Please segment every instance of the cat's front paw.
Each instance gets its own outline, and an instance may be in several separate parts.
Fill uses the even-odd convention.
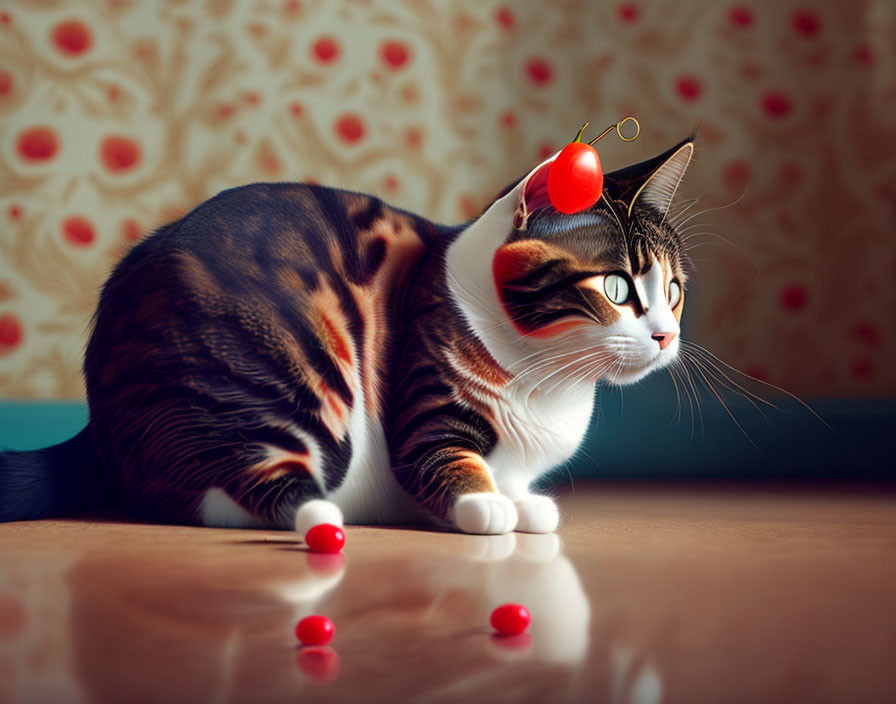
[[[501,494],[493,492],[483,492],[462,495],[457,500],[452,510],[452,521],[459,530],[466,533],[492,535],[512,532],[517,525],[518,515],[513,501]]]
[[[516,530],[521,532],[534,533],[553,533],[559,525],[559,513],[555,503],[550,497],[534,494],[530,494],[514,502],[518,516]]]

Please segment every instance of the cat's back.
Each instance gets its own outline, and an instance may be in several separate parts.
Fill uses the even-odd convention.
[[[375,197],[311,184],[252,184],[222,192],[143,240],[120,262],[103,289],[85,359],[85,372],[92,424],[101,438],[121,438],[132,430],[138,440],[145,425],[171,407],[238,414],[243,428],[262,422],[299,423],[304,409],[312,408],[334,456],[351,452],[349,440],[360,417],[380,418],[391,344],[398,332],[394,313],[406,282],[439,229],[426,220],[391,207]],[[108,460],[115,466],[133,464],[134,444],[123,443]],[[198,425],[191,410],[190,425]]]
[[[376,360],[363,359],[382,349],[389,337],[389,314],[407,279],[438,230],[430,221],[387,205],[377,197],[310,184],[290,183],[258,183],[226,190],[199,205],[187,215],[149,235],[121,260],[103,288],[86,357],[87,388],[108,382],[110,361],[140,354],[133,340],[154,338],[157,344],[147,347],[144,356],[172,361],[194,344],[200,344],[211,354],[232,348],[227,338],[237,336],[259,348],[295,349],[295,340],[321,339],[335,341],[342,357],[378,367]],[[98,378],[102,367],[107,380]]]
[[[220,284],[238,289],[278,282],[286,269],[289,279],[299,279],[309,291],[326,277],[339,277],[350,285],[364,287],[375,283],[389,285],[388,277],[401,271],[400,263],[416,259],[437,228],[425,219],[389,206],[376,196],[302,183],[256,183],[226,190],[207,200],[179,220],[163,227],[145,239],[122,260],[107,285],[113,285],[132,270],[148,264],[165,269],[165,262],[196,259],[220,279]]]

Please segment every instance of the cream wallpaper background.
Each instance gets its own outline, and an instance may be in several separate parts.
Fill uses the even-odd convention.
[[[113,264],[137,239],[224,188],[259,180],[309,180],[372,193],[438,221],[456,222],[474,215],[504,186],[571,139],[585,119],[597,130],[633,113],[643,125],[641,138],[627,145],[609,136],[599,146],[606,171],[655,155],[700,126],[699,148],[683,187],[684,197],[699,197],[687,234],[700,274],[687,299],[687,336],[742,370],[806,396],[876,396],[896,393],[896,236],[896,4],[887,0],[843,2],[587,2],[583,0],[532,2],[308,0],[34,0],[0,3],[0,397],[81,398],[80,361],[99,287]]]

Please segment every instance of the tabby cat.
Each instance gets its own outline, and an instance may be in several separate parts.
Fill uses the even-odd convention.
[[[153,519],[210,526],[307,528],[314,524],[428,522],[469,533],[554,532],[559,522],[553,499],[529,490],[535,479],[572,457],[588,428],[598,381],[628,384],[676,359],[687,263],[678,234],[665,215],[694,150],[692,136],[658,157],[606,175],[601,199],[589,209],[569,216],[554,209],[537,183],[554,156],[504,192],[479,218],[448,228],[389,206],[375,197],[307,184],[255,184],[224,191],[142,241],[119,263],[103,288],[86,353],[85,368],[90,424],[72,440],[44,450],[0,454],[0,520],[58,516],[111,500]]]

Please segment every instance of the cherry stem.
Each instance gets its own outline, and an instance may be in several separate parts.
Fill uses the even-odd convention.
[[[581,142],[584,132],[590,123],[586,121],[583,125],[578,132],[573,142]]]
[[[593,145],[605,136],[611,131],[616,128],[615,124],[609,127],[597,137],[590,141],[588,145]]]
[[[632,141],[638,137],[640,133],[640,125],[636,119],[631,116],[627,116],[617,123],[608,127],[608,128],[597,137],[588,143],[592,146],[610,132],[615,129],[620,138],[624,141]],[[622,134],[621,127],[628,121],[634,122],[636,130],[635,134],[631,138],[627,138]]]

